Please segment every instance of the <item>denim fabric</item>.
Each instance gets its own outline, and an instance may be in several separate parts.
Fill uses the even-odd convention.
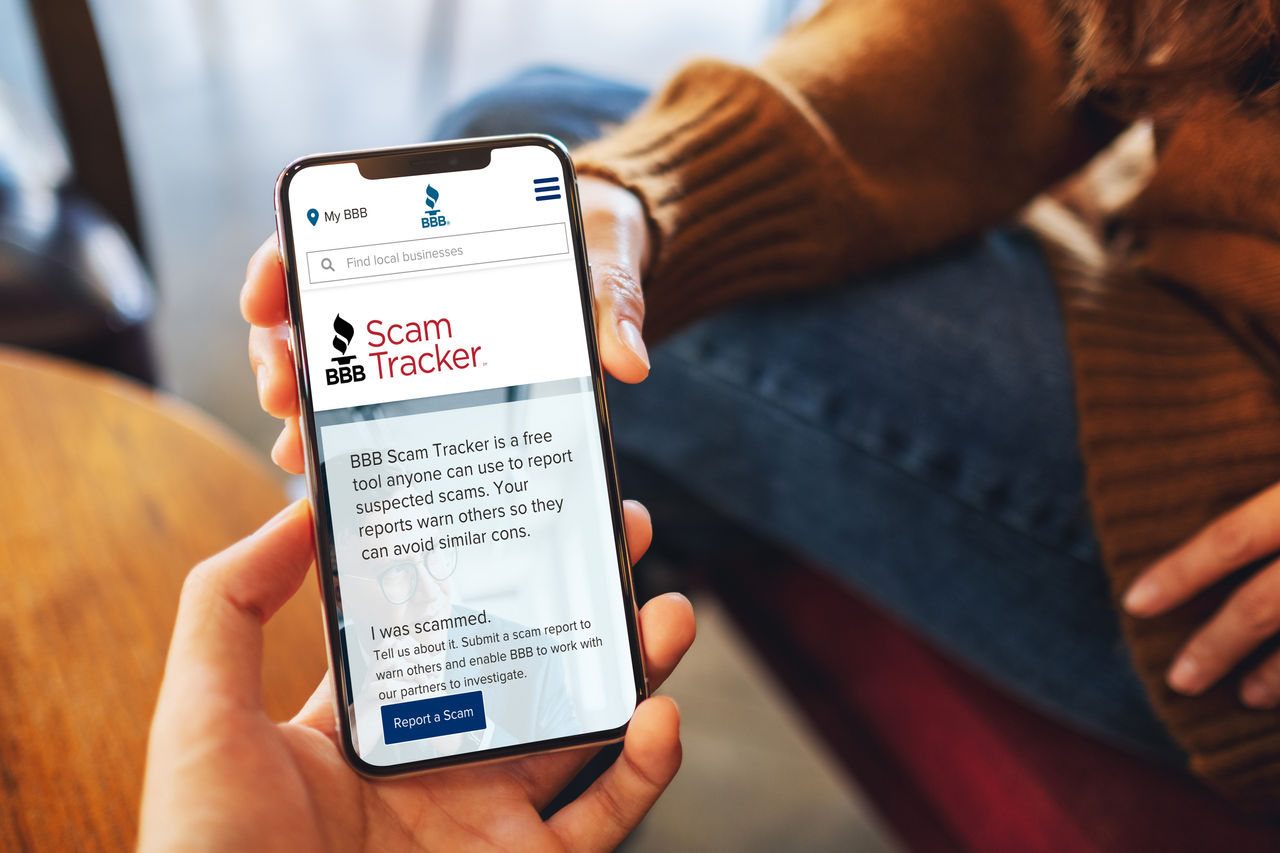
[[[648,94],[644,89],[578,72],[551,67],[537,67],[525,71],[493,89],[481,93],[448,111],[436,127],[433,139],[445,139],[535,132],[551,134],[570,146],[595,138],[609,125],[621,122],[641,104]]]
[[[609,398],[623,491],[650,503],[655,515],[655,548],[666,546],[690,559],[733,548],[733,537],[754,536],[809,558],[908,624],[942,650],[1009,693],[1080,729],[1139,753],[1176,762],[1183,758],[1149,708],[1123,645],[1087,511],[1068,356],[1053,282],[1037,242],[1022,230],[1007,227],[929,258],[816,292],[745,303],[690,327],[653,350],[651,378],[636,387],[610,383]],[[541,130],[575,143],[625,116],[644,98],[640,90],[553,69],[537,69],[471,101],[445,118],[439,137]]]

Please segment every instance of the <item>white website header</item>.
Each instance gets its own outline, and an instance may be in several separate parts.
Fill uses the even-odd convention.
[[[477,170],[374,180],[364,178],[353,163],[313,167],[299,171],[289,186],[312,403],[317,411],[590,375],[581,304],[560,161],[551,151],[531,146],[495,150],[489,167]]]

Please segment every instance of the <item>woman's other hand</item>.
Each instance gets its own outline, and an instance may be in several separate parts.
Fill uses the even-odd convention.
[[[1153,617],[1175,608],[1233,572],[1280,551],[1280,483],[1268,489],[1210,523],[1196,535],[1148,568],[1128,589],[1122,604],[1129,613],[1141,617]],[[1224,604],[1185,644],[1165,676],[1170,688],[1194,696],[1213,686],[1259,646],[1280,632],[1280,560],[1273,560],[1239,587]],[[1280,707],[1280,652],[1273,652],[1247,673],[1241,683],[1240,698],[1245,705],[1257,708]]]

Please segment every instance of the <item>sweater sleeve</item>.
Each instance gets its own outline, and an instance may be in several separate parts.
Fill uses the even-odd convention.
[[[755,70],[707,59],[683,68],[631,121],[574,155],[580,173],[610,178],[637,193],[646,208],[654,244],[653,263],[646,278],[647,332],[660,334],[744,296],[837,282],[843,277],[927,251],[1002,220],[1093,153],[1113,129],[1064,100],[1069,63],[1053,10],[1041,0],[833,0],[807,21],[789,31]]]

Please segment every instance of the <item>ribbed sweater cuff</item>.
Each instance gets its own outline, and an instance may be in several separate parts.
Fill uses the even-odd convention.
[[[630,121],[604,140],[589,144],[574,154],[577,172],[613,180],[634,192],[646,206],[653,243],[652,262],[646,278],[646,337],[660,336],[727,303],[747,296],[834,281],[845,265],[849,231],[854,227],[850,167],[819,119],[798,99],[754,70],[705,59],[687,66]]]

